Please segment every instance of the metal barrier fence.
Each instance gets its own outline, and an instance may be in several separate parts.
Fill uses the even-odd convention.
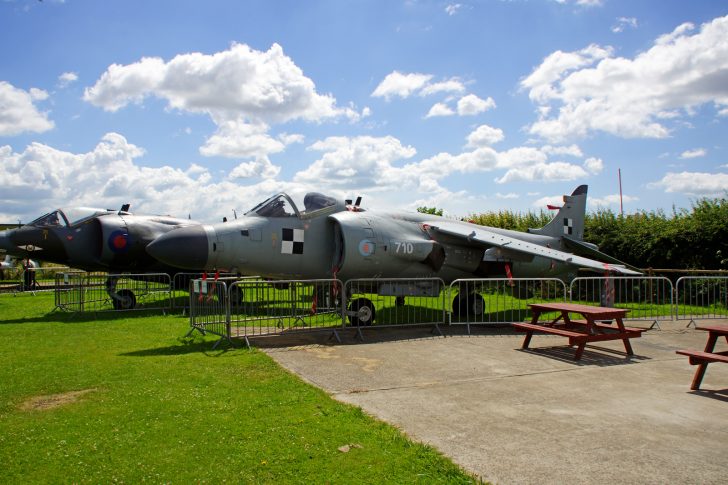
[[[73,270],[66,266],[55,266],[52,267],[25,268],[19,271],[16,279],[4,280],[0,286],[0,292],[31,292],[33,293],[45,291],[53,291],[55,288],[55,281],[56,275],[62,272],[68,272]]]
[[[345,285],[345,312],[350,326],[359,328],[358,332],[361,337],[361,327],[375,325],[379,328],[387,326],[421,325],[426,324],[434,325],[436,330],[441,334],[439,325],[446,323],[447,311],[445,306],[447,287],[441,278],[406,279],[402,278],[367,278],[348,280]]]
[[[630,310],[625,319],[630,320],[652,321],[652,326],[659,326],[659,320],[671,320],[674,313],[674,289],[671,281],[665,277],[580,277],[572,280],[569,290],[571,302],[609,307],[616,307]]]
[[[676,320],[690,320],[689,324],[701,319],[728,318],[728,277],[689,276],[679,278],[676,284],[677,294],[676,298],[677,302],[675,316]]]
[[[196,330],[200,331],[203,335],[210,333],[221,337],[213,348],[217,346],[223,339],[232,344],[231,338],[228,290],[227,281],[223,280],[210,280],[206,279],[194,279],[190,281],[189,292],[190,324],[190,330],[187,335],[189,335]],[[234,280],[228,279],[232,284]]]
[[[180,273],[176,273],[172,279],[172,298],[171,307],[176,310],[177,309],[188,310],[190,305],[189,290],[191,281],[195,279],[202,279],[206,273],[202,272],[182,272]],[[232,273],[220,273],[216,275],[218,279],[223,278],[230,278],[235,277],[242,278]],[[256,276],[252,276],[250,277],[241,277],[244,278],[259,278]],[[214,275],[209,275],[210,280],[214,278]]]
[[[342,303],[344,295],[342,282],[338,280],[306,280],[264,281],[247,279],[234,281],[230,286],[228,292],[228,317],[231,327],[231,337],[243,337],[249,346],[248,337],[280,334],[284,332],[325,330],[332,331],[333,336],[339,341],[337,330],[342,327]]]
[[[492,278],[490,279],[461,279],[453,281],[449,288],[449,293],[452,300],[452,310],[450,314],[450,324],[466,324],[470,334],[470,325],[495,324],[506,324],[524,320],[530,318],[529,303],[549,301],[567,301],[567,289],[565,284],[562,280],[555,278],[538,279],[516,278]]]
[[[94,273],[69,272],[57,274],[55,282],[55,305],[58,310],[73,312],[88,312],[150,310],[157,309],[166,310],[170,308],[172,291],[169,275],[160,273],[146,274],[116,274]]]

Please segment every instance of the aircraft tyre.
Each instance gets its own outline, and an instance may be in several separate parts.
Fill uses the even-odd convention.
[[[485,310],[485,303],[483,297],[478,293],[472,293],[463,298],[460,294],[456,295],[453,300],[452,307],[454,317],[477,317],[482,316]]]
[[[371,326],[375,318],[375,308],[373,304],[369,299],[363,298],[359,298],[352,301],[349,305],[349,312],[354,313],[349,315],[349,319],[352,326]]]
[[[112,305],[115,310],[129,310],[133,309],[136,305],[136,298],[134,294],[131,290],[127,289],[121,289],[116,293],[112,295]]]

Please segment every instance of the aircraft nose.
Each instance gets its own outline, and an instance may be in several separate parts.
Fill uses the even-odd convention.
[[[10,233],[11,235],[12,230],[4,230],[0,232],[0,249],[9,253],[18,249],[12,242],[10,238]]]
[[[180,268],[194,270],[205,270],[208,260],[208,236],[202,225],[195,225],[174,229],[158,237],[146,247],[147,252],[156,259],[166,264]]]

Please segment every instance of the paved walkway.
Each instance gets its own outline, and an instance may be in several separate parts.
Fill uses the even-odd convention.
[[[674,354],[677,348],[703,349],[708,334],[685,326],[686,322],[661,322],[662,330],[651,330],[631,342],[636,356],[626,357],[621,340],[587,347],[580,362],[572,361],[574,349],[565,346],[566,338],[534,335],[530,351],[519,350],[524,335],[505,328],[474,329],[473,336],[462,335],[462,328],[442,328],[447,337],[432,336],[427,329],[364,330],[365,342],[357,344],[352,334],[342,335],[343,344],[330,344],[322,334],[292,338],[278,337],[254,341],[279,363],[330,394],[400,428],[415,440],[430,444],[468,470],[488,481],[505,484],[536,483],[542,484],[689,483],[724,483],[728,474],[728,365],[711,364],[703,382],[704,392],[691,392],[689,388],[694,370],[686,357]],[[728,349],[725,340],[715,348]]]

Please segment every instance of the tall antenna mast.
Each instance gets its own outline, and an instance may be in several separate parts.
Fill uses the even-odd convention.
[[[618,168],[619,189],[620,195],[620,215],[624,216],[623,215],[623,200],[622,187],[621,168]]]

